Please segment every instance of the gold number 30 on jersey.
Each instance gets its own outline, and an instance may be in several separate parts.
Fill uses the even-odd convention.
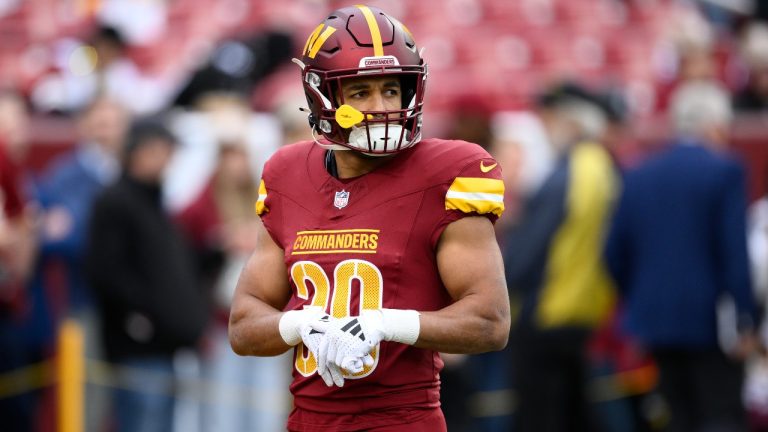
[[[309,299],[308,281],[316,288],[310,304],[327,310],[329,299],[331,302],[331,314],[335,319],[350,316],[353,281],[358,280],[360,289],[359,309],[378,309],[382,308],[383,282],[380,270],[373,264],[365,260],[352,259],[339,262],[333,271],[333,295],[330,300],[331,284],[325,271],[316,263],[312,261],[298,261],[291,268],[291,276],[297,288],[298,298]],[[317,369],[317,362],[313,355],[300,344],[295,351],[295,368],[302,376],[309,376],[315,373]],[[358,379],[369,375],[378,365],[379,345],[371,353],[374,359],[373,365],[356,374],[345,373],[344,377],[348,379]]]

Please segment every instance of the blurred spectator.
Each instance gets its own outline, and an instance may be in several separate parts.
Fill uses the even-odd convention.
[[[22,189],[20,161],[26,151],[28,118],[23,100],[15,93],[1,90],[0,95],[0,375],[40,360],[39,353],[29,347],[18,330],[18,322],[27,311],[25,287],[33,265],[36,248],[35,211],[27,202]],[[25,432],[33,429],[36,416],[37,393],[28,390],[22,394],[0,397],[0,416],[3,420],[3,429],[12,432]]]
[[[537,191],[526,200],[519,221],[503,236],[506,275],[513,307],[517,312],[510,339],[513,362],[513,381],[518,392],[517,431],[595,431],[595,425],[587,410],[586,389],[586,344],[593,329],[605,320],[613,304],[614,292],[601,259],[604,231],[617,187],[611,157],[596,140],[605,132],[606,116],[593,95],[581,86],[566,84],[552,89],[540,97],[540,116],[557,161]]]
[[[176,218],[198,256],[198,267],[204,270],[206,280],[211,286],[215,285],[214,298],[220,313],[226,315],[225,324],[228,320],[229,305],[235,281],[228,280],[232,285],[222,281],[231,273],[230,267],[239,268],[252,250],[255,239],[252,228],[255,218],[254,204],[258,198],[258,187],[250,166],[248,152],[243,144],[236,142],[225,142],[220,145],[215,170],[207,185],[191,204],[181,211]]]
[[[742,38],[741,46],[742,56],[746,64],[748,76],[746,86],[734,96],[734,109],[739,112],[765,112],[768,108],[768,24],[761,22],[755,22],[747,27]]]
[[[168,104],[173,88],[161,80],[145,75],[127,54],[127,45],[119,31],[112,27],[103,26],[96,28],[87,44],[70,46],[66,50],[66,57],[58,73],[44,78],[32,91],[33,100],[37,108],[44,111],[56,111],[71,112],[81,110],[100,95],[104,95],[118,102],[135,114],[144,115],[157,112]]]
[[[167,129],[159,123],[143,121],[134,124],[128,136],[123,162],[123,174],[117,182],[103,191],[95,201],[90,225],[86,262],[92,287],[98,299],[102,325],[102,335],[108,360],[127,368],[120,371],[121,384],[115,395],[116,431],[173,431],[173,357],[179,348],[195,346],[204,330],[208,316],[207,296],[196,281],[193,262],[179,233],[161,203],[161,182],[164,171],[172,155],[176,140]]]
[[[0,286],[0,317],[10,313],[21,314],[23,289],[32,269],[36,250],[35,210],[28,202],[24,188],[25,179],[22,165],[28,149],[29,141],[29,116],[25,102],[19,94],[9,90],[0,90],[0,210]]]
[[[15,165],[15,170],[19,170],[23,164],[28,152],[30,143],[30,118],[27,104],[22,95],[10,89],[4,90],[0,89],[0,141],[2,141],[4,150],[13,165]]]
[[[768,197],[764,196],[751,205],[749,209],[748,241],[750,265],[752,272],[752,279],[755,295],[759,307],[764,313],[768,308]],[[755,430],[768,430],[768,358],[764,355],[754,356],[747,364],[744,388],[744,397],[745,407],[749,415],[750,425]],[[759,329],[759,336],[762,346],[768,346],[768,322],[764,318]]]
[[[748,241],[749,251],[749,255],[753,288],[757,298],[768,300],[768,197],[764,196],[752,204],[749,209]],[[768,347],[768,337],[763,336]],[[763,309],[766,309],[764,302]]]
[[[33,232],[29,232],[25,236],[24,229],[26,225],[23,216],[23,204],[17,173],[10,158],[8,157],[4,143],[0,141],[0,208],[3,212],[0,212],[0,310],[5,317],[11,310],[22,293],[22,282],[27,275],[28,265],[32,257],[31,253],[27,263],[19,262],[17,252],[21,242],[28,237],[32,238]]]
[[[196,103],[191,109],[174,111],[169,123],[171,129],[183,144],[174,154],[174,158],[169,166],[164,185],[165,201],[174,214],[180,212],[202,193],[213,173],[218,162],[220,143],[236,143],[244,145],[247,149],[249,167],[255,178],[259,176],[263,164],[281,144],[280,123],[271,113],[261,113],[253,112],[242,95],[226,92],[210,92],[198,98]]]
[[[180,221],[197,252],[198,266],[203,271],[203,281],[214,293],[216,316],[227,321],[231,296],[241,266],[244,253],[250,254],[253,239],[247,233],[255,215],[254,204],[257,181],[263,162],[282,144],[281,135],[298,133],[296,114],[302,117],[301,132],[308,134],[306,115],[297,108],[306,103],[306,98],[285,100],[283,110],[292,112],[284,119],[265,113],[253,112],[242,95],[223,91],[209,91],[196,97],[196,102],[191,110],[177,111],[174,115],[172,125],[184,145],[176,153],[168,171],[164,192],[173,212],[181,216]],[[226,328],[220,320],[214,320],[209,332],[210,340],[202,363],[204,377],[225,384],[211,392],[217,403],[203,405],[203,430],[225,430],[254,428],[267,431],[282,427],[287,416],[288,381],[290,377],[284,373],[288,357],[268,358],[243,358],[235,355],[227,342]]]
[[[219,147],[218,161],[212,177],[204,190],[177,218],[196,251],[198,267],[204,270],[204,280],[210,285],[214,300],[215,321],[210,332],[211,338],[210,352],[204,360],[205,374],[219,385],[210,395],[215,402],[204,407],[204,430],[219,432],[252,430],[277,431],[284,426],[289,405],[289,395],[286,391],[290,376],[284,372],[291,355],[265,358],[241,357],[233,352],[228,341],[227,333],[230,305],[239,273],[255,246],[256,238],[253,224],[258,223],[254,205],[258,198],[258,184],[251,168],[249,154],[245,144],[238,142],[224,142]],[[232,398],[232,388],[240,389],[238,398]]]
[[[131,45],[144,45],[157,42],[165,33],[167,29],[167,11],[170,3],[166,0],[100,0],[98,14],[100,21],[118,30]]]
[[[0,18],[15,12],[18,8],[20,6],[21,0],[0,0]]]
[[[486,150],[490,148],[493,138],[491,126],[491,120],[493,109],[490,103],[480,96],[474,95],[460,97],[453,103],[449,123],[445,134],[448,139],[456,139],[476,143]]]
[[[274,30],[266,30],[250,37],[239,39],[227,39],[220,41],[210,55],[205,64],[195,71],[190,79],[179,93],[174,104],[181,106],[192,106],[198,103],[198,98],[212,92],[229,92],[246,95],[250,95],[256,85],[280,66],[288,61],[294,52],[293,39],[291,35],[282,31]]]
[[[753,14],[754,14],[755,19],[763,21],[768,21],[768,3],[763,1],[755,1]]]
[[[307,128],[308,122],[308,114],[299,108],[307,106],[306,97],[300,89],[293,89],[289,91],[283,91],[272,104],[272,111],[278,120],[282,134],[281,145],[286,145],[301,141],[312,139],[311,129]],[[291,84],[295,78],[291,73]]]
[[[58,158],[42,173],[37,184],[36,194],[42,209],[40,233],[40,251],[30,289],[33,304],[28,326],[31,340],[50,350],[53,345],[54,334],[61,320],[68,316],[76,317],[84,328],[86,335],[86,356],[97,359],[102,357],[102,347],[98,335],[98,319],[83,270],[87,228],[94,199],[105,186],[115,180],[119,172],[118,156],[129,117],[122,107],[110,99],[101,98],[92,102],[76,119],[78,140],[73,151]],[[95,428],[104,420],[105,406],[104,389],[88,385],[86,421],[90,428]]]
[[[726,1],[718,0],[695,0],[703,14],[719,33],[724,34],[733,29],[742,17],[752,14],[756,11],[756,4],[761,2],[758,0],[730,0]]]
[[[542,184],[550,174],[555,163],[554,149],[550,146],[548,138],[540,117],[536,113],[524,111],[525,112],[503,112],[495,115],[492,122],[493,140],[491,147],[491,153],[494,157],[504,168],[503,178],[505,185],[505,212],[497,223],[497,230],[502,232],[520,216],[521,203],[537,193]],[[503,246],[504,236],[500,240]]]
[[[665,34],[665,41],[666,55],[661,58],[668,60],[660,66],[662,67],[656,104],[658,112],[665,112],[670,102],[670,97],[678,86],[691,80],[712,79],[717,79],[719,74],[718,66],[715,56],[715,51],[717,39],[712,25],[705,19],[700,10],[690,3],[679,2],[668,11],[660,28]]]
[[[100,98],[91,103],[77,118],[78,141],[73,151],[54,161],[40,177],[37,187],[38,197],[44,211],[41,238],[42,244],[39,265],[41,278],[53,267],[56,272],[64,272],[64,287],[46,287],[63,291],[50,298],[64,298],[65,305],[57,305],[59,315],[90,308],[90,293],[87,288],[82,270],[82,262],[91,207],[96,195],[107,185],[115,180],[119,173],[119,162],[118,157],[129,118],[123,107],[108,98]]]
[[[629,112],[629,107],[625,96],[621,87],[613,86],[608,86],[599,91],[595,91],[594,97],[606,114],[606,123],[605,128],[599,140],[610,153],[619,168],[628,165],[635,156],[633,153],[638,151],[637,145],[630,131],[631,122]]]
[[[754,327],[755,311],[750,285],[746,241],[746,196],[744,171],[740,164],[720,153],[727,145],[731,113],[729,95],[713,81],[687,82],[676,91],[671,100],[670,115],[675,135],[667,149],[626,174],[624,189],[607,245],[607,255],[611,271],[625,299],[627,329],[653,353],[660,370],[659,390],[669,404],[672,416],[668,431],[695,431],[704,430],[741,431],[746,429],[741,400],[743,370],[740,359],[755,349]],[[726,354],[719,345],[717,306],[721,296],[729,296],[736,306],[740,339]]]

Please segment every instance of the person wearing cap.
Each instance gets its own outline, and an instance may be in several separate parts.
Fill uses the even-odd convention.
[[[598,97],[589,90],[575,83],[567,83],[550,88],[537,99],[538,111],[556,161],[536,191],[525,199],[519,219],[503,236],[505,269],[513,310],[518,310],[510,337],[512,360],[512,379],[517,395],[517,409],[514,417],[515,431],[592,431],[595,427],[588,412],[585,383],[587,371],[586,346],[592,331],[606,319],[614,303],[614,291],[602,261],[603,239],[617,190],[616,177],[611,157],[599,141],[606,127],[606,112]]]
[[[173,153],[176,139],[162,124],[154,121],[143,120],[134,123],[128,134],[122,159],[123,173],[118,181],[104,190],[95,200],[89,226],[86,258],[85,262],[91,286],[97,300],[102,326],[101,332],[108,360],[127,369],[117,376],[121,386],[114,391],[113,403],[118,431],[173,431],[173,358],[179,349],[196,345],[207,324],[208,312],[207,296],[199,285],[190,253],[172,220],[163,208],[161,183],[165,169]]]

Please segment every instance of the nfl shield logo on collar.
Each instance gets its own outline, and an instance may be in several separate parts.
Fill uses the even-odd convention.
[[[335,193],[334,206],[338,208],[339,209],[341,209],[347,206],[349,198],[349,192],[343,190]]]

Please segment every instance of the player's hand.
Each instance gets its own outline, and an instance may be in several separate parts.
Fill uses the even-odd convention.
[[[306,306],[302,309],[288,311],[282,314],[278,324],[278,330],[281,337],[288,346],[295,346],[302,342],[302,335],[301,333],[302,327],[310,322],[315,321],[327,315],[321,307],[317,306]]]
[[[319,352],[319,348],[325,332],[317,330],[310,325],[311,322],[317,322],[324,325],[331,321],[331,317],[327,314],[325,314],[313,321],[308,321],[301,325],[300,324],[299,332],[303,344],[316,358]]]
[[[301,325],[299,332],[303,343],[312,354],[317,361],[317,370],[318,374],[329,388],[335,384],[336,385],[343,388],[344,380],[342,374],[338,367],[329,367],[324,363],[319,363],[319,349],[323,339],[325,338],[325,329],[329,323],[333,320],[329,315],[325,314],[314,321],[309,321]],[[310,325],[314,322],[314,326]]]
[[[380,342],[384,336],[383,321],[378,311],[364,311],[360,316],[343,318],[324,324],[309,324],[314,328],[325,333],[325,337],[321,340],[318,358],[318,368],[334,366],[345,369],[351,373],[360,373],[364,367],[373,365],[374,361],[370,353]]]

